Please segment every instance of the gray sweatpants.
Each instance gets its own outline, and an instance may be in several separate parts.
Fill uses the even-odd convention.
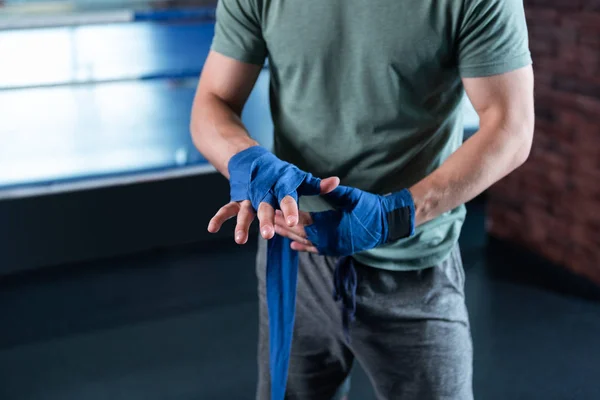
[[[300,258],[295,325],[286,398],[304,400],[330,400],[344,390],[344,384],[355,359],[360,363],[372,382],[379,400],[472,400],[472,345],[464,293],[464,272],[459,249],[457,245],[445,261],[424,270],[395,272],[376,269],[355,262],[358,279],[356,320],[350,326],[351,343],[345,341],[339,304],[332,297],[334,268],[337,258],[300,253]],[[265,285],[266,255],[266,241],[260,239],[257,261],[259,304],[259,343],[258,354],[259,376],[257,400],[270,399],[269,375],[268,320]]]

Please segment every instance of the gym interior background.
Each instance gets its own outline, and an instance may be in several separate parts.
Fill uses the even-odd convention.
[[[257,314],[254,269],[255,240],[242,247],[233,244],[231,224],[215,237],[205,231],[210,216],[228,200],[228,185],[193,147],[188,131],[190,107],[197,79],[209,48],[214,26],[214,1],[0,0],[0,400],[42,399],[253,399],[256,379]],[[600,399],[600,78],[600,2],[596,0],[525,0],[536,79],[536,130],[532,156],[523,167],[468,204],[468,218],[460,240],[467,274],[467,295],[475,349],[474,391],[478,399]],[[242,117],[252,135],[267,148],[272,143],[268,98],[269,71],[266,65]],[[352,399],[375,399],[367,379],[358,366],[354,370]],[[477,130],[478,118],[465,100],[465,141]]]

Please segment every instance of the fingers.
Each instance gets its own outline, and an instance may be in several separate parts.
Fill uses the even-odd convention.
[[[321,191],[321,183],[320,185],[321,180],[319,178],[315,177],[311,174],[307,174],[304,179],[304,180],[298,189],[298,195],[305,195],[310,196],[319,195]]]
[[[288,228],[280,226],[281,225],[275,225],[275,232],[279,235],[287,238],[293,241],[295,241],[301,243],[305,245],[312,245],[307,239],[299,235]]]
[[[230,219],[237,215],[240,209],[240,204],[236,202],[231,202],[226,205],[220,208],[213,218],[209,221],[208,230],[211,233],[215,233],[219,231],[224,223],[225,222]]]
[[[246,200],[240,203],[240,209],[237,215],[237,224],[235,230],[235,239],[236,243],[241,244],[245,244],[248,239],[248,234],[249,228],[251,224],[254,219],[255,215],[250,202]]]
[[[279,227],[292,232],[299,237],[306,238],[306,234],[304,230],[304,223],[302,222],[307,222],[310,218],[310,214],[304,212],[300,212],[301,223],[295,226],[291,227],[286,223],[284,215],[281,211],[277,210],[275,217],[275,223],[276,227]],[[308,217],[305,216],[308,214]]]
[[[311,245],[307,245],[297,242],[292,242],[290,247],[294,250],[304,252],[308,252],[316,254],[319,254],[317,248]]]
[[[294,198],[288,195],[280,202],[280,207],[283,212],[286,221],[286,225],[292,227],[299,223],[299,214],[297,202],[294,199]],[[330,177],[320,181],[320,194],[327,194],[335,190],[340,184],[340,179],[337,177]]]
[[[321,194],[326,194],[331,192],[338,187],[340,183],[340,179],[337,177],[330,177],[325,179],[321,180],[320,186],[321,190]]]
[[[259,205],[258,213],[258,217],[260,224],[260,230],[261,234],[264,239],[270,239],[274,236],[275,232],[275,227],[274,229],[275,221],[275,211],[271,205],[267,203],[263,202]]]
[[[288,196],[284,197],[280,203],[280,207],[282,212],[285,219],[285,224],[290,227],[295,226],[298,222],[298,207],[297,203],[294,198],[288,195]]]
[[[321,180],[309,174],[305,180],[302,184],[298,189],[298,194],[301,196],[311,196],[328,193],[335,189],[340,183],[340,179],[337,177],[331,177]]]

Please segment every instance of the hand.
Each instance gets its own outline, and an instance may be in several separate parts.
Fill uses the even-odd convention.
[[[261,202],[256,213],[251,203],[248,199],[243,201],[233,201],[222,207],[209,222],[208,231],[212,233],[218,232],[221,228],[225,221],[237,216],[237,224],[235,230],[235,241],[239,244],[245,244],[248,239],[249,228],[257,215],[259,220],[261,236],[266,239],[271,239],[276,232],[275,223],[275,210],[272,205],[266,202]],[[281,210],[277,210],[280,216],[279,222],[288,227],[293,227],[297,225],[300,218],[311,217],[306,213],[302,213],[302,217],[299,217],[298,205],[294,197],[287,195],[280,203]],[[329,193],[339,185],[340,181],[338,177],[331,177],[320,181],[320,189],[322,194]]]
[[[407,189],[385,196],[376,195],[361,190],[344,186],[340,186],[324,196],[336,210],[312,213],[310,221],[303,217],[305,221],[310,223],[304,225],[302,231],[296,229],[292,231],[298,239],[296,249],[303,245],[305,249],[312,251],[316,249],[320,255],[345,256],[372,249],[380,245],[414,235],[415,223],[415,211],[413,199],[411,194]]]
[[[275,233],[293,240],[291,249],[319,254],[343,256],[371,249],[379,245],[410,236],[414,233],[414,206],[410,192],[406,190],[386,196],[380,196],[349,187],[340,186],[332,192],[324,196],[336,208],[335,210],[309,214],[304,212],[300,212],[298,225],[291,227],[286,225],[283,213],[277,211],[275,219]]]
[[[284,213],[277,209],[275,217],[275,233],[292,240],[291,247],[293,250],[318,254],[318,250],[307,238],[305,227],[312,224],[313,222],[311,214],[306,212],[300,211],[299,214],[299,221],[296,226],[290,227],[285,221]]]

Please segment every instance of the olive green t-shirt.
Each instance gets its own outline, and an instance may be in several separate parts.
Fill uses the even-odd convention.
[[[526,24],[522,0],[220,0],[217,7],[217,19],[212,50],[243,62],[263,65],[268,60],[270,72],[270,102],[274,128],[274,151],[277,156],[319,177],[339,176],[343,184],[382,195],[409,187],[435,170],[463,143],[463,122],[460,104],[465,94],[461,77],[480,77],[503,73],[529,65],[531,61]],[[445,258],[458,239],[465,216],[465,207],[461,206],[417,228],[415,236],[355,255],[358,261],[374,267],[395,270],[417,269],[432,266]],[[329,208],[321,197],[302,197],[301,209],[317,211]]]

